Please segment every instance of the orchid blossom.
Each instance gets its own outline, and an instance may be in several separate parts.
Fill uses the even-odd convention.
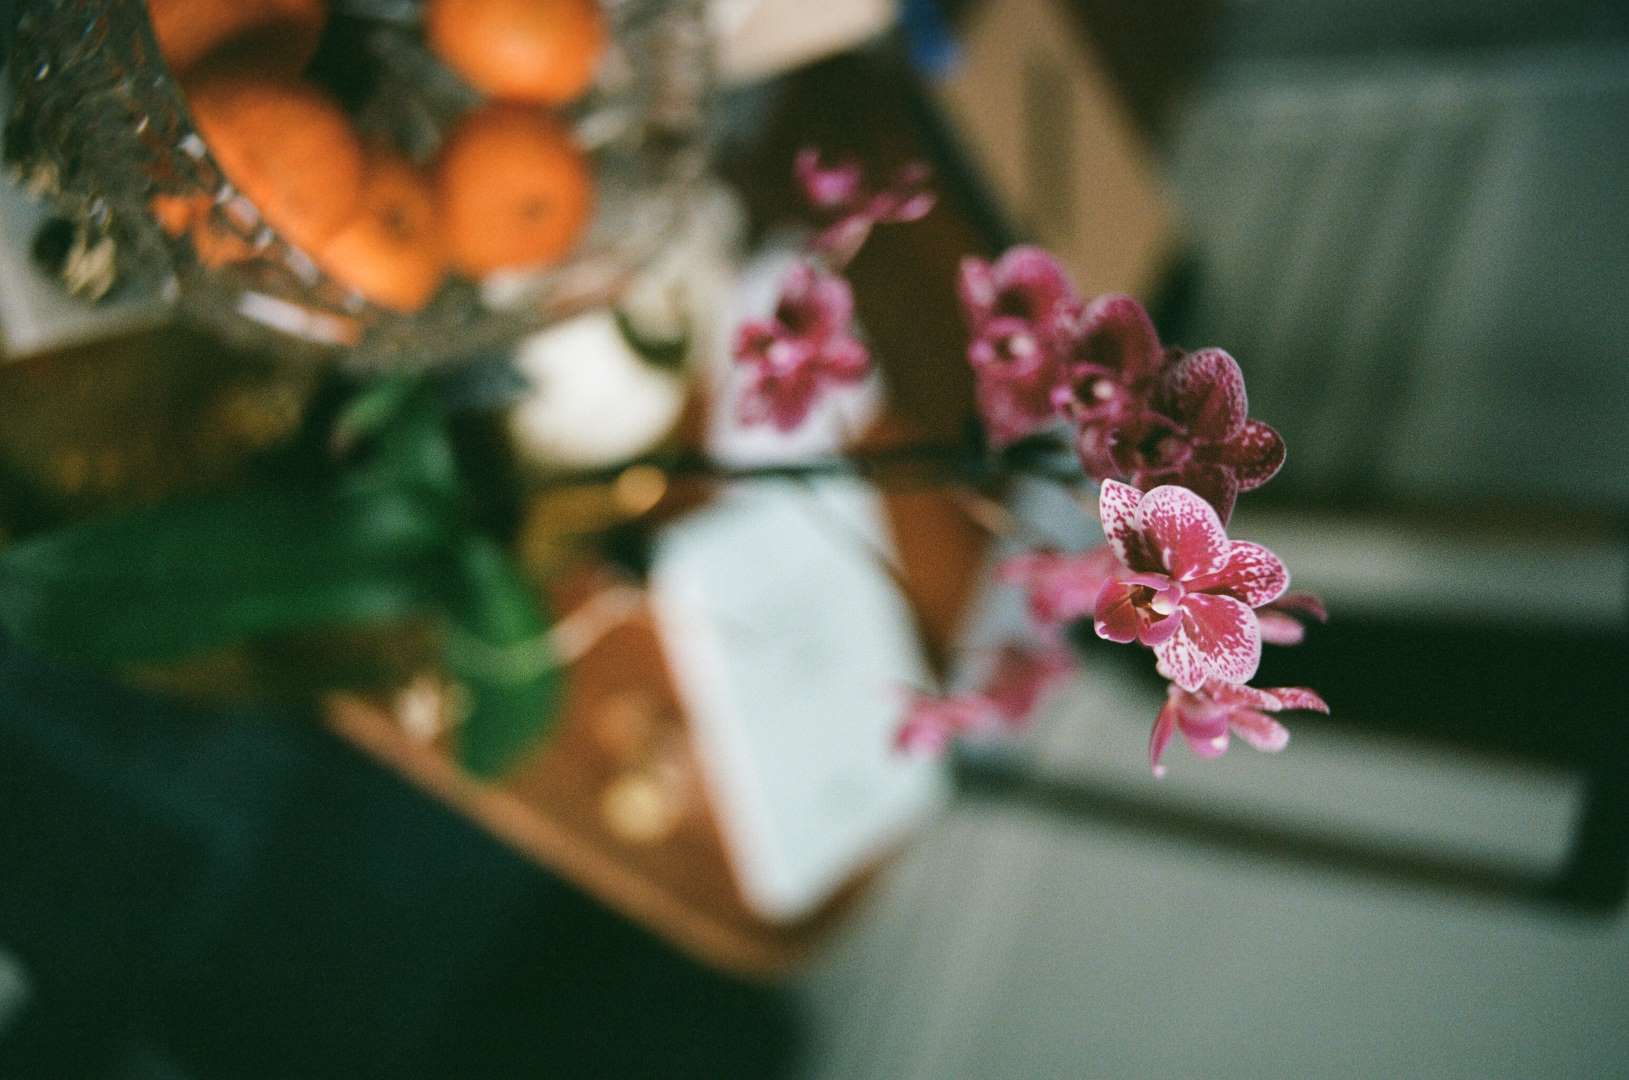
[[[1104,544],[1082,553],[1072,554],[1050,551],[1037,551],[1007,558],[997,569],[998,579],[1018,586],[1025,590],[1030,617],[1040,628],[1053,629],[1092,615],[1098,595],[1104,584],[1127,572],[1110,545]]]
[[[1099,638],[1151,647],[1161,675],[1172,683],[1151,737],[1149,758],[1157,776],[1167,743],[1178,730],[1200,757],[1221,755],[1235,733],[1259,749],[1277,751],[1289,735],[1269,714],[1289,709],[1328,710],[1308,688],[1254,689],[1245,684],[1257,674],[1263,643],[1295,644],[1304,638],[1303,621],[1325,619],[1322,603],[1309,593],[1286,594],[1290,576],[1278,557],[1261,545],[1229,538],[1225,529],[1239,494],[1267,483],[1285,462],[1285,443],[1271,426],[1250,418],[1242,370],[1230,355],[1217,347],[1190,352],[1164,345],[1145,307],[1129,295],[1110,294],[1085,302],[1054,255],[1022,244],[994,259],[963,258],[956,288],[969,333],[967,353],[987,442],[999,450],[1052,426],[1067,427],[1085,474],[1101,483],[1098,513],[1107,543],[1082,554],[1039,550],[1005,560],[997,576],[1024,589],[1031,620],[1050,637],[1047,646],[1002,648],[981,688],[952,695],[909,691],[894,746],[903,753],[941,753],[958,738],[1020,728],[1048,689],[1073,666],[1059,631],[1090,615]],[[839,274],[879,224],[919,220],[935,204],[924,165],[908,165],[875,189],[856,160],[828,161],[815,149],[799,152],[792,172],[804,199],[823,222],[804,261],[787,274],[773,316],[740,327],[734,357],[747,373],[739,407],[742,420],[791,430],[804,421],[828,386],[858,381],[869,371],[869,353],[853,334],[853,290]]]
[[[991,320],[1003,317],[1018,319],[1029,324],[1038,336],[1049,337],[1055,324],[1070,306],[1079,304],[1079,298],[1065,271],[1054,257],[1040,248],[1021,245],[1010,249],[993,263],[972,257],[962,259],[957,289],[964,315],[974,338],[980,337]]]
[[[808,415],[822,392],[830,385],[856,383],[869,371],[869,353],[853,335],[853,295],[847,281],[802,261],[787,274],[772,318],[747,322],[740,327],[735,345],[735,360],[750,373],[740,401],[740,417],[744,423],[770,423],[782,431],[794,430]]]
[[[1278,432],[1265,423],[1249,419],[1244,377],[1236,361],[1222,349],[1205,349],[1189,354],[1175,354],[1167,368],[1151,413],[1162,420],[1143,432],[1140,443],[1127,445],[1115,456],[1133,483],[1145,489],[1164,483],[1176,483],[1199,493],[1214,507],[1224,523],[1229,519],[1238,495],[1267,483],[1280,469],[1285,461],[1285,446]]]
[[[828,165],[816,148],[805,148],[796,155],[793,174],[809,206],[829,221],[814,239],[812,246],[838,266],[846,265],[855,256],[876,225],[913,222],[927,215],[936,203],[936,196],[929,186],[932,173],[924,163],[913,162],[899,168],[888,185],[874,190],[867,186],[861,165],[851,159]]]
[[[1316,692],[1304,687],[1261,689],[1211,680],[1194,692],[1173,684],[1168,689],[1167,701],[1159,713],[1150,736],[1149,753],[1151,768],[1157,778],[1166,774],[1161,759],[1174,732],[1180,731],[1195,755],[1208,759],[1222,755],[1228,748],[1231,734],[1236,734],[1259,751],[1279,752],[1288,744],[1289,731],[1267,714],[1288,710],[1314,711],[1327,714],[1330,708]]]
[[[1100,492],[1100,517],[1107,540],[1129,573],[1102,586],[1094,607],[1094,627],[1100,638],[1123,643],[1137,641],[1152,648],[1169,678],[1187,691],[1197,691],[1209,680],[1243,684],[1256,674],[1263,641],[1254,609],[1276,600],[1288,588],[1289,574],[1276,555],[1256,543],[1230,540],[1214,508],[1189,489],[1165,484],[1144,494],[1128,484],[1107,480]]]
[[[941,753],[958,737],[1016,730],[1027,725],[1039,703],[1075,666],[1070,654],[1063,647],[1033,647],[1012,643],[1002,647],[981,689],[954,695],[934,695],[913,691],[909,693],[905,715],[895,734],[895,750],[926,755]]]
[[[1063,360],[1065,378],[1054,389],[1054,407],[1075,425],[1077,450],[1086,473],[1096,479],[1130,478],[1130,471],[1123,462],[1125,449],[1141,442],[1150,431],[1170,422],[1152,413],[1152,403],[1166,355],[1146,310],[1130,296],[1111,294],[1097,298],[1087,306],[1066,310],[1057,321],[1054,331]]]
[[[1031,323],[1013,316],[997,316],[986,323],[983,331],[969,346],[968,357],[976,376],[978,405],[989,439],[996,446],[1008,445],[1056,420],[1052,397],[1062,371],[1055,352]]]
[[[987,729],[992,714],[990,704],[981,694],[966,694],[941,696],[912,691],[908,695],[903,719],[896,730],[894,741],[895,751],[924,756],[933,756],[944,752],[957,737],[970,731]]]

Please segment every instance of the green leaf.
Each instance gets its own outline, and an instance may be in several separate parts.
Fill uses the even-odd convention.
[[[405,396],[391,395],[392,411],[385,426],[372,435],[364,464],[352,471],[345,483],[352,489],[401,487],[416,488],[451,505],[459,498],[461,488],[457,459],[447,431],[445,414],[432,386],[422,382],[411,386]]]
[[[332,423],[331,439],[336,446],[348,447],[387,430],[399,415],[424,393],[426,378],[417,374],[385,376],[370,381],[348,400]]]
[[[564,676],[548,637],[549,624],[533,588],[522,578],[502,548],[486,537],[472,535],[459,547],[460,586],[453,601],[447,648],[447,667],[469,692],[471,708],[460,732],[459,753],[465,768],[482,777],[499,776],[525,748],[533,744],[546,732],[558,708]]]
[[[451,525],[438,503],[412,491],[385,489],[297,492],[264,487],[174,503],[79,524],[15,544],[0,552],[0,624],[15,640],[52,654],[104,664],[170,660],[274,632],[310,626],[396,618],[424,611],[439,599],[451,546]]]

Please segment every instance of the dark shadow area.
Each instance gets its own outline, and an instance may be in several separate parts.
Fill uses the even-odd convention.
[[[1300,716],[1296,726],[1335,725],[1377,736],[1554,767],[1583,778],[1583,796],[1564,865],[1555,875],[1519,871],[1412,844],[1387,843],[1309,824],[1268,826],[1256,817],[1182,799],[1164,788],[1141,794],[1033,772],[1011,760],[962,758],[957,775],[970,799],[1037,810],[1091,828],[1110,826],[1369,880],[1551,904],[1605,916],[1619,912],[1629,897],[1629,740],[1623,727],[1601,720],[1617,718],[1624,691],[1624,657],[1629,656],[1629,636],[1615,634],[1347,619],[1314,631],[1309,641],[1294,650],[1269,650],[1257,682],[1264,686],[1303,684],[1317,686],[1336,706],[1333,718]]]
[[[29,1006],[0,1043],[0,1077],[126,1077],[774,1076],[790,1060],[797,1028],[782,993],[706,971],[511,851],[299,716],[188,710],[43,664],[0,645],[0,945],[20,959],[30,984]]]

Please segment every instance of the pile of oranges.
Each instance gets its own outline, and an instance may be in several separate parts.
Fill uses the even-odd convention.
[[[598,0],[426,0],[424,40],[443,63],[488,99],[447,131],[435,160],[418,165],[391,146],[362,139],[330,92],[302,76],[316,54],[327,17],[326,0],[147,0],[151,22],[164,59],[181,80],[196,127],[221,169],[266,222],[334,278],[378,305],[409,313],[425,306],[450,272],[478,278],[497,270],[545,267],[568,255],[592,217],[594,194],[590,166],[554,110],[580,97],[594,80],[608,37]],[[188,234],[199,262],[215,267],[253,256],[249,244],[211,221],[209,196],[159,195],[149,208],[170,235]]]

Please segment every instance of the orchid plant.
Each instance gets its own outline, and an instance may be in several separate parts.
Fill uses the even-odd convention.
[[[1068,485],[1101,523],[1106,542],[1090,552],[1062,552],[1034,545],[999,566],[999,579],[1025,592],[1037,640],[1000,648],[984,685],[963,693],[908,689],[895,742],[901,753],[926,753],[1023,727],[1040,700],[1074,665],[1066,642],[1080,640],[1086,619],[1100,639],[1147,648],[1171,687],[1149,743],[1153,769],[1176,731],[1200,757],[1221,754],[1235,733],[1258,749],[1280,750],[1288,739],[1277,712],[1327,708],[1312,690],[1252,688],[1264,644],[1293,645],[1325,611],[1316,596],[1287,592],[1289,572],[1270,550],[1226,534],[1237,497],[1268,482],[1284,463],[1284,442],[1269,425],[1251,418],[1240,366],[1222,349],[1181,350],[1162,343],[1146,310],[1129,295],[1084,298],[1052,255],[1023,245],[992,261],[963,261],[958,292],[970,335],[966,352],[985,438],[948,446],[893,445],[816,460],[739,466],[675,447],[607,468],[549,473],[548,488],[602,487],[642,464],[667,475],[722,479],[848,474],[883,480],[898,466],[977,489],[1016,471]],[[440,664],[461,689],[457,756],[473,774],[496,777],[549,730],[580,621],[576,613],[555,620],[525,570],[494,531],[480,454],[454,438],[446,387],[423,373],[354,380],[335,372],[293,434],[253,458],[239,483],[43,529],[0,547],[0,634],[42,654],[113,671],[175,662],[286,633],[424,619],[439,627]],[[855,329],[855,294],[844,272],[875,230],[920,220],[935,204],[926,168],[912,164],[874,184],[859,165],[804,151],[793,172],[817,227],[767,317],[742,324],[734,340],[737,398],[727,404],[742,423],[792,431],[805,423],[827,395],[867,378],[872,357]],[[1009,515],[969,489],[968,511],[997,532],[1017,533]]]
[[[1179,731],[1195,755],[1208,758],[1225,752],[1234,733],[1259,750],[1282,751],[1289,733],[1271,714],[1299,710],[1329,712],[1321,696],[1304,687],[1254,688],[1264,643],[1291,646],[1304,638],[1303,620],[1325,620],[1324,604],[1309,593],[1288,593],[1289,573],[1280,558],[1261,545],[1227,536],[1237,497],[1270,481],[1285,463],[1285,442],[1270,425],[1250,417],[1243,373],[1234,358],[1218,347],[1190,352],[1162,343],[1147,310],[1130,295],[1082,296],[1056,258],[1038,247],[1018,245],[991,262],[969,256],[962,263],[958,285],[979,414],[993,454],[1053,431],[1065,433],[1079,463],[1078,484],[1097,484],[1095,509],[1106,543],[1082,554],[1037,549],[1006,559],[998,578],[1023,589],[1042,645],[1010,644],[1002,649],[983,688],[959,694],[908,691],[895,744],[902,753],[940,753],[959,738],[1021,728],[1049,689],[1073,668],[1065,638],[1071,625],[1089,619],[1098,639],[1148,648],[1169,691],[1151,732],[1148,759],[1156,777],[1171,736]],[[786,275],[773,317],[740,327],[734,359],[749,371],[737,412],[742,421],[794,430],[829,389],[864,378],[871,360],[853,327],[854,299],[843,272],[875,227],[918,220],[934,206],[926,167],[911,164],[875,188],[856,161],[828,162],[812,148],[797,155],[794,174],[809,208],[822,222],[802,260]]]

